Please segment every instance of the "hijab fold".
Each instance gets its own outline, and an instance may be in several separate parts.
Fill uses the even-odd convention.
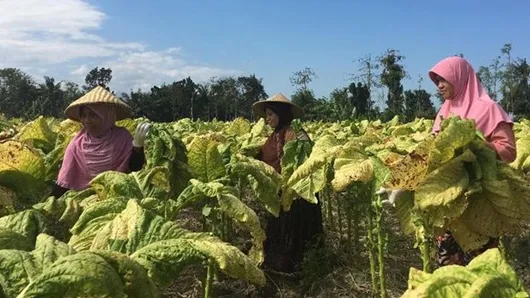
[[[435,118],[433,129],[434,134],[440,132],[441,118],[447,118],[453,116],[459,116],[464,119],[475,119],[476,127],[488,138],[496,128],[500,122],[504,122],[514,124],[510,118],[500,105],[490,98],[479,81],[477,76],[472,67],[465,59],[458,57],[449,57],[439,62],[430,70],[429,75],[432,80],[436,85],[435,74],[443,78],[453,85],[455,93],[454,98],[446,100],[441,107]]]
[[[96,137],[89,134],[86,129],[82,129],[72,140],[67,147],[64,157],[62,166],[58,176],[57,184],[62,187],[75,190],[81,190],[87,188],[91,180],[100,173],[107,171],[115,171],[126,172],[129,170],[128,166],[132,148],[132,135],[124,128],[115,126],[116,116],[115,110],[104,104],[85,105],[85,108],[89,108],[102,119],[103,135]]]

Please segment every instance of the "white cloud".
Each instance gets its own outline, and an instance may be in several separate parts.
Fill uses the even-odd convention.
[[[2,17],[0,20],[0,28],[3,28],[15,35],[21,33],[46,32],[56,34],[61,34],[68,35],[74,38],[81,38],[86,34],[85,30],[100,28],[101,24],[105,17],[105,15],[94,7],[83,1],[73,0],[53,0],[49,1],[43,0],[4,0],[0,2],[0,11],[2,11]]]
[[[168,83],[189,76],[198,81],[204,81],[211,77],[236,74],[238,71],[205,66],[191,65],[183,59],[181,47],[174,47],[158,51],[149,50],[147,45],[136,42],[117,42],[107,41],[97,34],[97,30],[101,30],[107,16],[97,8],[82,0],[1,0],[0,5],[1,16],[0,21],[0,67],[16,67],[28,70],[31,75],[42,75],[40,71],[31,73],[31,69],[45,69],[58,72],[66,70],[77,82],[82,82],[87,72],[95,66],[110,67],[113,71],[112,87],[124,91],[139,88],[147,89],[154,84]],[[54,73],[48,73],[50,77]]]
[[[145,91],[150,89],[155,84],[170,83],[176,80],[180,80],[190,76],[195,82],[203,82],[214,76],[235,75],[240,71],[202,66],[189,65],[179,56],[180,50],[173,48],[163,51],[147,51],[121,54],[119,58],[105,63],[106,67],[110,67],[113,71],[113,81],[112,88],[125,91],[131,89],[135,90],[139,88]]]
[[[82,65],[80,66],[74,70],[70,72],[70,74],[80,76],[86,75],[90,70],[88,66],[86,65]]]

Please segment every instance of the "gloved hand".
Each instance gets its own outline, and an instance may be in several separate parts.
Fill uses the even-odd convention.
[[[133,146],[139,148],[143,147],[146,137],[151,126],[151,124],[149,123],[144,122],[139,124],[136,128],[136,129],[133,141]]]
[[[406,190],[402,189],[389,190],[382,187],[376,192],[376,194],[381,195],[385,194],[386,193],[388,197],[388,199],[381,201],[384,203],[390,203],[394,208],[395,206],[395,202],[405,191]]]

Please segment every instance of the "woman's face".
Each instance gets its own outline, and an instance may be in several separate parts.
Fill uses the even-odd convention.
[[[436,74],[435,75],[434,80],[438,89],[439,94],[446,100],[451,100],[455,95],[454,86],[446,80],[440,76]]]
[[[102,119],[91,109],[85,106],[81,108],[81,117],[80,119],[83,126],[92,136],[96,136],[96,137],[100,135],[102,131],[102,125],[103,119]]]
[[[272,109],[268,108],[267,107],[265,111],[266,113],[266,121],[269,126],[273,128],[273,129],[277,127],[279,123],[279,117]]]

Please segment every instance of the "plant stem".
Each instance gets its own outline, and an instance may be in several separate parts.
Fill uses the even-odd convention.
[[[341,209],[342,209],[340,200],[340,196],[336,196],[337,202],[337,212],[338,228],[339,238],[339,242],[342,246],[343,231],[342,220],[342,214]]]
[[[368,222],[367,243],[369,254],[370,268],[372,287],[375,296],[376,295],[378,294],[377,279],[376,265],[376,261],[374,257],[374,250],[373,233],[372,231],[374,227],[373,226],[373,220],[372,216],[373,216],[371,208],[368,212]]]
[[[326,196],[327,214],[329,226],[330,231],[334,231],[335,229],[333,215],[333,210],[332,205],[333,205],[331,201],[332,199],[332,195],[331,191],[327,188],[325,190]]]
[[[376,225],[377,232],[378,250],[379,279],[380,287],[380,297],[385,298],[387,297],[385,282],[386,282],[385,278],[384,265],[384,255],[383,257],[384,251],[385,241],[383,233],[382,225],[383,219],[383,213],[381,199],[380,195],[376,195],[376,203],[374,207],[377,218]]]
[[[378,225],[377,229],[378,251],[378,257],[379,273],[380,293],[382,298],[386,298],[387,296],[385,283],[384,260],[383,255],[384,241],[382,232],[380,227]]]
[[[205,283],[204,293],[204,297],[207,298],[211,297],[211,293],[212,289],[211,288],[214,272],[214,268],[212,260],[208,259],[207,264],[207,273]]]
[[[428,240],[426,239],[422,241],[422,244],[420,248],[422,255],[423,267],[423,271],[429,273],[433,272],[432,271],[432,268],[430,258],[430,244]]]
[[[354,234],[353,236],[354,244],[353,246],[355,251],[358,251],[359,247],[359,239],[360,235],[359,231],[360,227],[359,228],[360,219],[360,215],[358,211],[359,210],[358,207],[354,206],[354,210],[355,212],[353,216],[353,224]]]
[[[348,201],[347,202],[347,210],[346,214],[347,226],[347,250],[350,254],[352,251],[353,238],[352,225],[353,209],[353,204],[351,200],[350,200]]]

